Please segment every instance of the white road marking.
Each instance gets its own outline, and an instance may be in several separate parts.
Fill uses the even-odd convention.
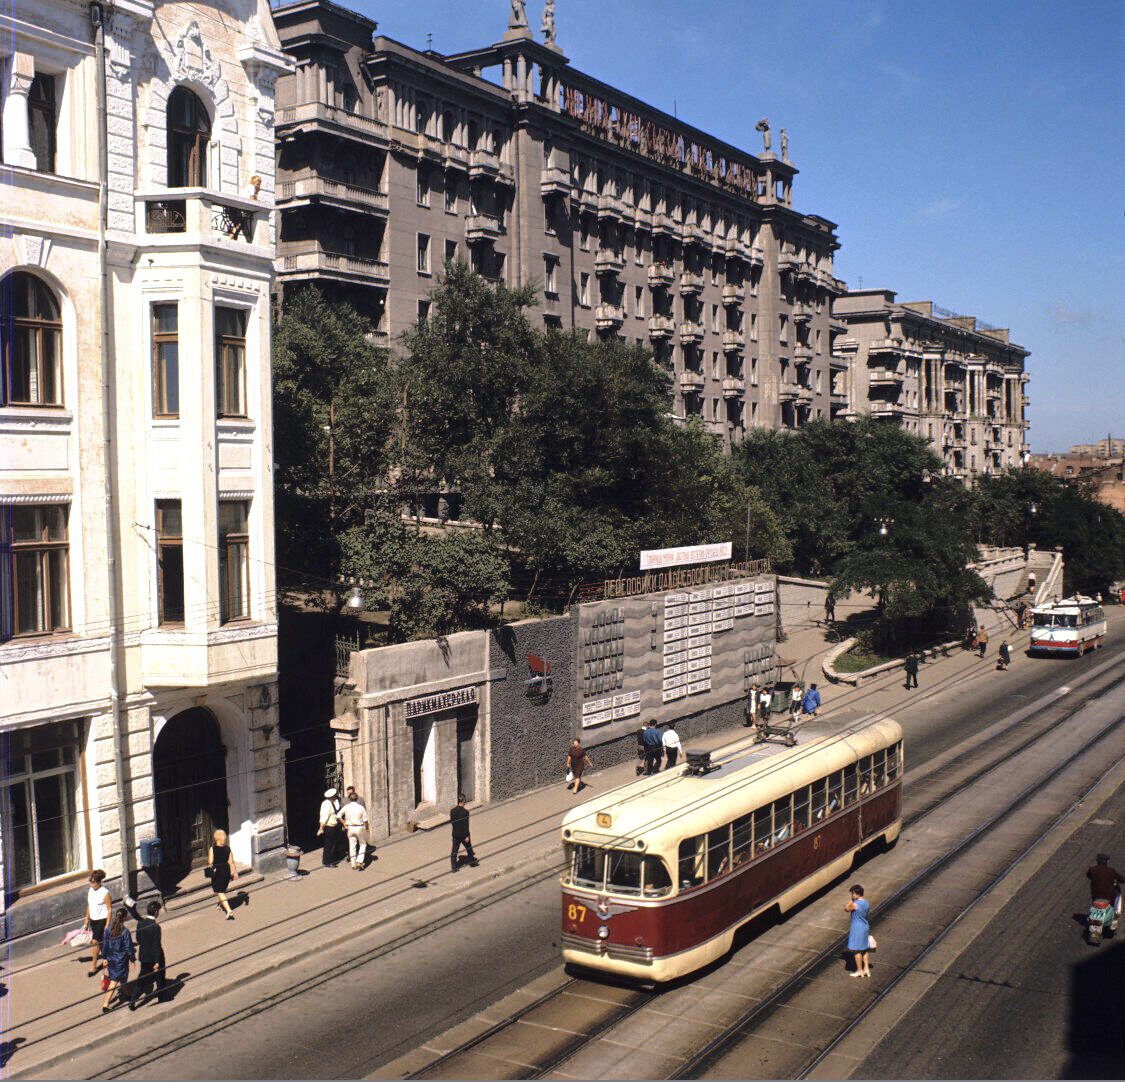
[[[1056,695],[1063,695],[1068,694],[1072,689],[1068,686],[1063,686],[1057,689]]]

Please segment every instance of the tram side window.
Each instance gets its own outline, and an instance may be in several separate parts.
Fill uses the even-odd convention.
[[[859,765],[860,785],[859,793],[861,797],[867,795],[872,791],[872,756],[865,756],[861,758]]]
[[[751,815],[745,815],[736,820],[732,826],[733,862],[735,868],[751,858],[752,854],[753,828]]]
[[[704,882],[705,836],[682,840],[679,849],[679,877],[681,890],[699,885]]]
[[[791,797],[787,796],[774,802],[773,808],[774,826],[774,840],[776,845],[786,841],[792,834],[792,820]]]
[[[814,823],[823,819],[826,813],[827,799],[827,779],[820,779],[810,785],[812,818]]]
[[[901,744],[896,744],[887,749],[887,776],[889,781],[893,781],[898,777],[901,749]]]
[[[708,832],[708,879],[712,880],[727,873],[730,869],[730,826],[728,825]]]
[[[845,805],[850,805],[856,800],[858,776],[857,764],[851,764],[844,768],[844,801]]]
[[[657,897],[667,895],[672,890],[672,882],[665,864],[661,858],[646,855],[643,859],[644,886],[642,891],[646,897]]]
[[[606,854],[604,850],[582,845],[576,845],[575,850],[573,869],[573,880],[575,885],[591,887],[599,889],[603,887],[605,875],[605,860]]]
[[[810,793],[809,787],[802,787],[793,794],[793,827],[794,833],[798,833],[806,829],[809,824],[809,815]]]
[[[641,876],[642,858],[638,853],[611,851],[609,855],[607,890],[618,894],[637,895],[641,893]]]
[[[754,811],[754,831],[755,855],[768,851],[772,846],[772,806],[767,806]]]
[[[872,755],[872,773],[874,788],[879,789],[886,785],[886,754],[885,749],[881,749]]]
[[[841,771],[837,771],[828,777],[828,795],[827,814],[831,815],[840,809],[842,802],[842,792],[843,780]]]

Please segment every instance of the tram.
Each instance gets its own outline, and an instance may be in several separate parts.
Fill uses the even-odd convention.
[[[1076,596],[1037,607],[1032,611],[1032,628],[1029,648],[1032,653],[1080,655],[1103,645],[1107,629],[1105,614],[1100,604],[1089,597]]]
[[[729,745],[714,755],[689,751],[685,770],[654,775],[574,808],[563,820],[562,943],[564,960],[578,966],[659,983],[689,973],[728,953],[738,927],[772,907],[782,914],[850,868],[857,850],[878,839],[893,845],[901,829],[903,753],[902,729],[888,719],[859,724],[844,733],[831,733],[821,722],[803,726],[797,747],[761,743]]]

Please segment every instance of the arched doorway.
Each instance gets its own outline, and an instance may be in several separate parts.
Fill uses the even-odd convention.
[[[157,831],[163,846],[162,886],[166,889],[175,885],[193,868],[204,865],[214,829],[229,830],[226,776],[226,752],[215,717],[205,708],[192,708],[171,718],[160,732],[153,753],[155,810]]]

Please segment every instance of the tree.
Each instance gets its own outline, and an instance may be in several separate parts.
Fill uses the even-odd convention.
[[[394,422],[394,400],[386,353],[371,343],[372,325],[347,304],[327,299],[316,286],[287,292],[284,312],[273,329],[274,443],[278,564],[286,571],[303,572],[321,581],[337,577],[341,560],[340,537],[363,520],[364,513],[385,483],[388,463],[386,444]]]

